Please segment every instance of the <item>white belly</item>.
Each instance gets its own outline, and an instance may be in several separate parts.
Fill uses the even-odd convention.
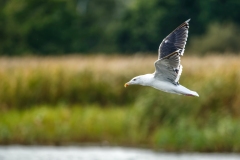
[[[165,92],[177,94],[187,95],[191,95],[198,96],[198,94],[196,92],[192,91],[181,85],[176,85],[170,82],[166,81],[160,81],[155,79],[148,85],[154,88]]]

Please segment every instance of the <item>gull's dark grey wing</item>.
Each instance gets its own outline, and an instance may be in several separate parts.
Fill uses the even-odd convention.
[[[154,75],[155,73],[155,78],[161,79],[172,82],[172,83],[177,84],[180,78],[182,71],[182,66],[180,63],[180,56],[182,56],[184,52],[185,47],[188,35],[188,30],[189,26],[188,22],[191,20],[189,19],[182,24],[178,27],[165,38],[162,42],[159,47],[159,54],[158,59],[155,63],[155,67],[156,69]]]
[[[173,31],[165,38],[164,38],[159,47],[158,54],[158,59],[159,59],[163,58],[172,53],[178,50],[179,50],[180,55],[183,55],[187,39],[188,35],[188,33],[189,23],[190,19],[186,21],[179,26]]]

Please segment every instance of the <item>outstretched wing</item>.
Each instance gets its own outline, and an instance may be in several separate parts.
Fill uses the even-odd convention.
[[[186,21],[179,26],[173,31],[165,38],[163,40],[159,47],[158,54],[158,59],[159,59],[163,58],[172,53],[178,50],[180,50],[180,55],[183,55],[188,35],[189,23],[190,19]]]
[[[157,78],[163,78],[177,84],[180,78],[182,70],[182,66],[180,63],[180,56],[182,56],[184,52],[185,47],[188,35],[189,22],[191,20],[189,19],[182,24],[178,27],[165,38],[162,42],[159,47],[159,52],[158,59],[155,63],[155,69],[156,67],[155,76]]]

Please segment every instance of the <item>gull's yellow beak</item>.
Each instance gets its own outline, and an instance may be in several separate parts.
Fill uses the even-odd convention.
[[[128,83],[125,83],[124,87],[127,87],[128,85]]]

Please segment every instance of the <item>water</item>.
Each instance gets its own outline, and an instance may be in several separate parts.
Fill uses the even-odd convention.
[[[24,146],[0,146],[0,160],[240,160],[240,154],[215,154],[185,153],[178,154],[174,153],[162,153],[156,152],[149,150],[128,148],[114,147],[78,147],[74,146],[68,147],[56,147]]]

